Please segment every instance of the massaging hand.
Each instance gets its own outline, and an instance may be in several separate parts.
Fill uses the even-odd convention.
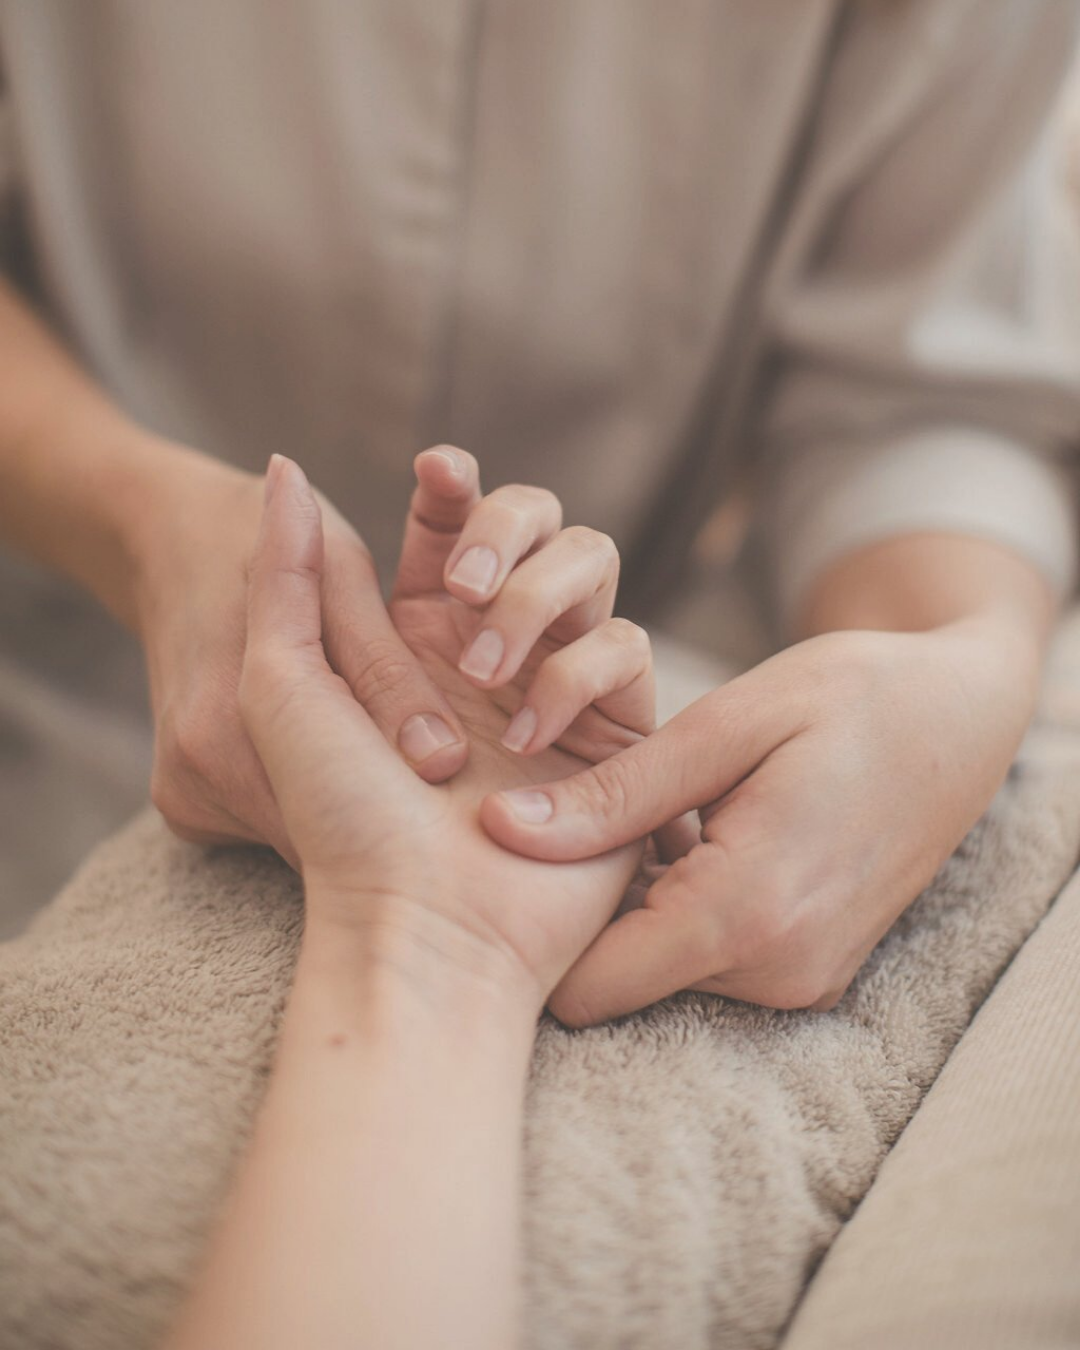
[[[156,731],[152,797],[171,828],[183,837],[199,842],[264,841],[295,863],[296,858],[269,783],[240,718],[237,693],[244,650],[246,573],[262,510],[263,481],[194,454],[185,454],[163,490],[166,505],[147,526],[139,591],[139,627],[147,655]],[[396,632],[382,600],[370,555],[355,531],[323,499],[325,644],[330,661],[385,736],[424,779],[439,782],[460,768],[468,755],[464,730],[448,702]]]
[[[973,620],[926,633],[838,632],[804,641],[701,699],[646,740],[587,772],[519,794],[493,796],[483,803],[482,820],[494,839],[528,857],[581,860],[636,838],[691,807],[701,810],[701,839],[651,887],[643,907],[627,912],[604,930],[549,1000],[554,1014],[572,1025],[585,1025],[641,1007],[680,989],[693,988],[775,1007],[833,1006],[877,941],[926,884],[986,806],[1005,775],[1030,710],[1001,656],[1004,639]]]
[[[499,731],[502,746],[529,757],[553,745],[595,763],[635,742],[654,728],[655,692],[650,642],[641,628],[612,614],[619,572],[618,553],[609,537],[584,527],[561,528],[561,505],[551,492],[530,486],[510,485],[481,497],[475,457],[455,447],[442,446],[420,454],[414,462],[418,483],[412,499],[390,611],[396,629],[464,720],[481,714],[487,736],[495,713],[513,715],[509,725]]]
[[[507,962],[542,998],[609,917],[634,870],[639,851],[630,847],[587,862],[555,865],[532,862],[497,847],[480,828],[476,806],[486,791],[536,778],[552,779],[582,766],[582,760],[552,748],[523,759],[500,746],[508,721],[497,700],[456,672],[462,639],[497,624],[506,644],[506,662],[487,684],[524,661],[537,670],[528,699],[550,687],[553,697],[536,697],[537,721],[545,736],[574,723],[586,685],[570,645],[547,657],[567,680],[543,681],[545,643],[539,654],[529,651],[553,616],[574,631],[596,617],[582,597],[597,594],[596,571],[554,541],[514,568],[520,556],[556,527],[548,499],[503,493],[476,506],[475,466],[467,456],[430,452],[417,463],[420,480],[408,525],[393,615],[426,668],[434,672],[473,743],[467,767],[449,783],[436,787],[423,782],[395,754],[343,679],[332,671],[321,639],[325,556],[320,508],[300,470],[288,460],[275,459],[268,477],[266,510],[251,570],[240,705],[303,866],[311,922],[368,932],[387,927],[417,932],[425,943],[479,970]],[[520,606],[508,614],[497,597],[484,614],[446,594],[440,579],[477,537],[492,542],[501,557],[490,591],[517,597]],[[609,673],[600,685],[624,689],[623,702],[638,703],[644,730],[651,722],[651,673],[643,677],[636,652],[619,660],[582,637],[581,654],[591,668],[598,650]]]

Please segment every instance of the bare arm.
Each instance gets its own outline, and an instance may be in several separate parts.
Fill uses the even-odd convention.
[[[936,635],[942,643],[949,643],[968,666],[972,691],[986,685],[994,690],[996,720],[1013,726],[1013,748],[1033,714],[1045,650],[1057,608],[1049,583],[1034,565],[1002,545],[964,536],[928,532],[887,539],[843,557],[822,575],[809,593],[797,622],[804,637],[850,630]]]
[[[154,801],[177,834],[197,840],[267,842],[295,861],[275,800],[240,720],[237,692],[244,645],[245,570],[259,524],[261,480],[137,426],[83,371],[15,292],[0,279],[0,538],[80,583],[139,636],[146,650],[155,720]],[[332,581],[327,639],[336,665],[385,734],[424,778],[438,782],[461,767],[467,753],[463,730],[449,705],[397,634],[383,603],[372,561],[357,533],[327,505],[327,569]]]
[[[136,624],[134,581],[137,568],[137,527],[149,514],[150,501],[160,477],[176,468],[187,453],[137,426],[87,376],[9,284],[0,277],[0,534],[17,548],[78,581],[130,627]]]
[[[480,694],[472,677],[442,672],[477,742],[467,770],[446,785],[431,787],[403,768],[327,665],[321,642],[322,539],[318,508],[298,469],[278,467],[252,572],[242,706],[305,867],[305,934],[274,1073],[245,1165],[169,1350],[233,1344],[260,1350],[300,1346],[508,1350],[516,1341],[518,1192],[524,1083],[536,1018],[555,981],[613,911],[634,869],[638,850],[622,850],[594,863],[553,867],[525,861],[493,845],[478,825],[476,804],[493,781],[527,782],[531,773],[566,772],[582,762],[550,747],[524,759],[498,746],[510,714],[494,690]],[[435,604],[434,583],[493,516],[482,501],[456,529],[425,533],[424,520],[449,518],[467,507],[437,464],[427,463],[403,553],[399,606],[413,598],[412,637],[436,670],[468,638],[445,592]],[[557,577],[573,586],[580,570],[581,540],[568,555],[556,536],[535,553],[521,537],[507,556],[507,593],[532,611]],[[553,660],[567,674],[597,666],[597,648],[571,641],[554,649],[540,638],[536,683]],[[632,651],[623,651],[623,676],[610,681],[652,724],[651,678],[640,684]],[[604,619],[594,614],[592,634],[605,632]],[[497,596],[483,616],[500,614]]]
[[[171,1350],[231,1345],[287,1350],[309,1345],[331,1350],[367,1346],[385,1349],[469,1345],[474,1350],[509,1350],[516,1340],[519,1161],[524,1081],[538,1011],[524,989],[497,975],[485,983],[436,956],[421,936],[395,942],[377,958],[370,942],[312,925],[306,932],[269,1093],[242,1171],[194,1298],[169,1345]],[[384,904],[385,897],[352,893],[346,903],[358,910]],[[309,913],[334,905],[334,898],[308,890]]]
[[[1055,612],[1054,598],[1042,574],[1010,549],[969,536],[927,533],[892,537],[846,555],[824,573],[811,590],[798,621],[803,637],[847,628],[918,632],[976,619],[1008,624],[1013,641],[1029,656],[1038,657],[1046,641]]]

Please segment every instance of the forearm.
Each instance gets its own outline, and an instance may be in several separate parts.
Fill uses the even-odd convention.
[[[78,581],[129,626],[137,621],[133,582],[142,529],[153,505],[170,491],[169,479],[203,457],[155,436],[133,422],[89,378],[10,286],[0,280],[0,539]]]
[[[1056,610],[1050,587],[1034,565],[1004,547],[971,537],[929,533],[891,538],[848,555],[826,570],[809,592],[797,621],[802,637],[846,629],[915,632],[974,625],[1008,640],[1014,657],[1037,672]]]
[[[306,935],[283,1027],[277,1063],[244,1165],[203,1272],[169,1350],[241,1343],[254,1350],[294,1346],[407,1348],[468,1345],[475,1350],[506,1350],[515,1343],[519,1167],[524,1081],[538,1012],[527,999],[433,967],[431,951],[414,964],[414,947],[375,963],[352,943],[311,931]]]
[[[986,756],[1003,772],[1034,715],[1045,651],[1057,607],[1050,586],[1035,566],[1007,548],[972,537],[929,533],[892,538],[849,555],[827,570],[811,590],[800,617],[803,637],[854,629],[920,634],[933,646],[936,689],[944,696],[944,682],[951,681],[963,693],[965,705],[987,730],[982,739]]]

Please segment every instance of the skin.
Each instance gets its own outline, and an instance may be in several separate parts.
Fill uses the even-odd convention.
[[[682,988],[694,988],[776,1008],[834,1007],[875,944],[926,885],[985,808],[1005,776],[1033,712],[1044,646],[1055,608],[1047,586],[1032,566],[1002,547],[966,537],[923,535],[889,540],[841,560],[811,591],[801,619],[807,638],[697,702],[644,742],[574,777],[530,791],[495,795],[483,802],[482,823],[502,845],[538,859],[582,859],[605,851],[687,810],[698,810],[701,835],[649,890],[643,904],[608,926],[554,992],[549,1006],[569,1025],[585,1025],[635,1010]]]
[[[933,874],[989,802],[1030,719],[1052,603],[1044,582],[1026,561],[982,540],[945,536],[913,536],[886,541],[838,562],[809,595],[801,623],[806,639],[701,701],[640,746],[631,746],[584,776],[528,799],[488,798],[481,817],[492,838],[523,855],[565,860],[595,854],[659,828],[664,856],[678,862],[651,890],[645,907],[607,929],[555,994],[552,1006],[568,1023],[584,1024],[638,1008],[681,987],[696,987],[777,1007],[828,1007],[840,997],[867,953]],[[245,570],[260,512],[258,481],[134,427],[87,379],[0,281],[0,533],[83,584],[140,634],[147,652],[157,726],[153,796],[171,827],[189,839],[264,840],[298,864],[273,791],[240,717],[237,692],[244,649]],[[468,756],[467,728],[381,605],[368,554],[354,533],[325,503],[324,644],[332,665],[407,762],[432,783],[456,772]],[[616,632],[583,640],[605,644],[605,655],[567,672],[547,662],[528,696],[514,664],[524,641],[505,602],[495,613],[507,655],[491,680],[457,671],[466,684],[489,692],[504,680],[503,709],[527,711],[508,741],[528,759],[552,742],[567,694],[586,695],[589,672],[610,662]],[[448,578],[471,547],[493,547],[505,579],[517,538],[551,531],[551,518],[514,521],[521,504],[504,501],[449,559],[447,588],[475,608],[483,602],[473,586]],[[704,834],[667,824],[689,810],[699,810]],[[546,823],[521,818],[515,808],[553,809]],[[449,740],[433,749],[431,730],[441,724]],[[593,759],[619,746],[600,737]],[[410,624],[407,603],[395,611],[397,624]]]
[[[146,651],[156,730],[152,796],[175,832],[196,841],[265,841],[296,861],[274,797],[240,717],[237,690],[242,665],[246,572],[261,514],[262,481],[133,424],[85,375],[9,286],[0,279],[0,534],[15,547],[79,582],[140,637]],[[326,646],[333,663],[384,734],[426,781],[441,781],[460,768],[469,753],[465,733],[449,704],[400,637],[383,604],[369,553],[353,529],[326,504]],[[432,746],[434,718],[446,727],[440,747]]]
[[[169,1342],[171,1350],[222,1344],[254,1347],[460,1346],[506,1350],[517,1342],[517,1214],[524,1082],[537,1016],[549,992],[614,910],[638,861],[632,846],[580,864],[539,863],[500,849],[478,825],[478,803],[493,786],[575,770],[583,761],[551,748],[526,762],[500,745],[508,720],[500,701],[453,672],[478,615],[439,586],[448,545],[417,519],[431,519],[440,469],[417,491],[402,563],[405,590],[400,617],[423,666],[440,679],[473,744],[467,768],[448,785],[427,785],[402,764],[327,660],[321,638],[322,535],[319,507],[296,466],[280,460],[272,469],[266,517],[251,571],[247,645],[240,687],[241,709],[302,862],[306,903],[304,937],[273,1076],[243,1167],[191,1297]],[[533,566],[518,594],[542,600],[565,574],[563,554],[540,576]],[[644,687],[628,660],[618,684]],[[547,638],[536,660],[550,659]]]
[[[80,583],[139,636],[145,648],[156,727],[151,797],[173,831],[192,842],[266,842],[299,866],[271,786],[240,716],[238,688],[243,663],[247,570],[262,513],[263,480],[148,432],[127,418],[83,373],[10,287],[0,278],[0,534],[11,544]],[[486,589],[448,578],[449,592],[480,614],[487,596],[495,596],[494,625],[507,645],[495,677],[470,680],[486,692],[504,685],[503,706],[517,708],[524,688],[519,674],[544,628],[554,622],[547,655],[588,633],[584,648],[545,665],[528,707],[530,751],[559,741],[591,759],[624,747],[632,736],[619,714],[650,702],[652,675],[647,639],[637,627],[611,617],[619,561],[610,540],[590,530],[560,530],[561,508],[552,494],[525,487],[504,488],[481,503],[475,461],[464,452],[445,447],[424,457],[419,472],[447,494],[427,497],[430,531],[414,518],[392,617],[385,606],[369,552],[352,527],[320,496],[324,535],[323,638],[329,661],[404,760],[427,782],[442,782],[460,770],[469,754],[469,736],[453,705],[398,629],[425,625],[416,585],[429,585],[430,575],[407,570],[436,555],[445,563],[469,508],[480,505],[446,570],[452,571],[470,548],[492,551],[498,566]],[[502,594],[519,555],[554,544],[562,592],[572,603],[515,576]],[[571,727],[581,708],[602,697],[615,722],[598,711]],[[612,686],[623,670],[641,685],[624,696]]]

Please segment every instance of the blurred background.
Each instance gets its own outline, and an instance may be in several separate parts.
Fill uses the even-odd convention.
[[[147,800],[152,741],[141,650],[133,636],[117,637],[113,621],[74,587],[59,585],[35,568],[0,554],[0,940],[13,936],[41,904],[47,902],[94,843],[114,830]]]
[[[59,888],[91,847],[146,804],[153,745],[141,649],[132,635],[120,634],[110,618],[75,588],[0,550],[0,940],[12,937]],[[759,654],[762,638],[749,597],[725,570],[741,536],[738,510],[729,506],[706,528],[698,548],[700,567],[713,583],[698,590],[695,605],[671,619],[670,629],[680,639],[702,642],[723,634],[723,656],[747,659]],[[1080,80],[1074,75],[1058,116],[1059,133],[1071,149],[1061,162],[1074,166],[1065,187],[1070,201],[1080,200]],[[19,270],[17,233],[0,197],[0,254]],[[12,154],[12,135],[0,104],[0,186],[4,181],[4,160]],[[708,595],[707,615],[702,611],[702,595]]]

